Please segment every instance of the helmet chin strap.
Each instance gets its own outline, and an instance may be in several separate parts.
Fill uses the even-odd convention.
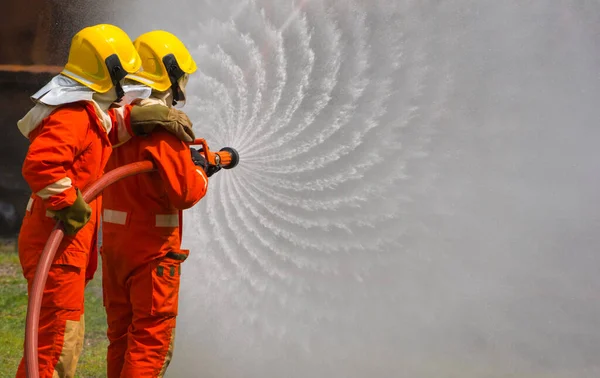
[[[115,86],[116,93],[116,97],[118,97],[113,101],[116,103],[120,103],[123,98],[125,94],[125,93],[121,84],[121,82],[117,82]]]
[[[185,75],[179,66],[175,57],[173,54],[169,54],[163,57],[163,64],[164,64],[170,79],[173,98],[172,105],[176,106],[178,101],[182,100],[180,97],[181,89],[179,85],[179,79]]]
[[[172,106],[178,105],[177,104],[180,99],[179,94],[179,86],[177,82],[173,82],[171,87],[172,101]]]
[[[119,59],[117,55],[114,54],[106,58],[105,63],[108,69],[110,76],[112,82],[116,90],[116,94],[117,98],[113,101],[117,103],[121,101],[125,94],[121,84],[121,81],[126,77],[127,73],[123,68]]]

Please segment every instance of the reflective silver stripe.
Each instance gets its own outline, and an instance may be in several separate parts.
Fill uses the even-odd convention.
[[[117,122],[117,133],[119,145],[129,140],[131,137],[127,129],[125,121],[125,107],[121,107],[115,109],[113,114],[116,116]]]
[[[33,205],[34,201],[35,201],[33,197],[30,197],[26,207],[26,211],[31,212],[32,210]],[[45,212],[45,216],[50,218],[54,218],[54,213],[50,210],[46,210]]]
[[[104,209],[103,214],[103,221],[107,223],[111,223],[116,224],[125,225],[127,220],[127,212],[112,210],[108,209]],[[155,227],[179,227],[179,214],[160,214],[155,216]]]
[[[196,170],[200,175],[204,181],[204,191],[206,191],[208,184],[208,183],[205,172],[201,171],[200,169],[196,169]]]
[[[59,194],[72,187],[72,182],[69,177],[65,177],[49,185],[35,194],[39,195],[38,196],[44,200],[49,199],[51,196]]]
[[[26,209],[27,212],[31,212],[33,207],[34,199],[33,197],[30,197],[27,204]],[[54,216],[54,215],[50,210],[46,210],[45,215],[46,217],[53,218]]]
[[[179,214],[158,214],[160,215],[156,215],[156,227],[178,227],[179,225]]]
[[[103,222],[124,225],[126,224],[127,217],[127,213],[126,212],[118,211],[114,210],[104,209],[103,214]]]

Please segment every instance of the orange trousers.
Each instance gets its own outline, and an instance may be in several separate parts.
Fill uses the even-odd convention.
[[[98,252],[95,247],[96,239],[96,209],[98,201],[90,202],[93,212],[92,219],[74,236],[65,236],[58,249],[54,260],[50,268],[43,295],[41,307],[38,334],[38,353],[39,373],[41,378],[73,378],[83,346],[84,330],[84,293],[87,280],[86,274],[95,270],[95,266],[90,267],[90,255]],[[31,293],[34,276],[41,253],[50,233],[57,222],[47,215],[41,200],[33,197],[29,202],[18,241],[20,262],[23,270],[23,274],[28,283],[28,293]],[[19,364],[16,377],[21,378],[26,377],[24,357]]]
[[[38,355],[40,378],[66,377],[70,378],[75,377],[76,366],[83,347],[83,343],[85,327],[83,310],[84,300],[85,275],[81,268],[67,265],[52,265],[48,277],[43,298],[39,324]],[[26,378],[25,358],[21,358],[16,377],[21,378]],[[28,279],[28,288],[31,289],[32,279]]]
[[[172,357],[175,332],[181,269],[181,264],[188,256],[188,251],[169,252],[165,256],[134,266],[128,264],[126,252],[119,250],[109,250],[105,246],[101,249],[102,261],[104,303],[107,315],[109,346],[107,356],[107,378],[163,377]]]

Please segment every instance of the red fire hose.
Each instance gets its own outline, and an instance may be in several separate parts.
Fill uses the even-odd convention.
[[[42,298],[48,274],[53,260],[57,250],[64,236],[64,232],[60,221],[51,233],[39,260],[33,282],[28,304],[26,323],[25,340],[25,357],[27,376],[29,378],[39,378],[38,349],[38,329]],[[155,170],[152,162],[148,161],[143,161],[126,165],[118,168],[111,171],[95,182],[83,193],[83,199],[88,203],[108,186],[126,177]]]

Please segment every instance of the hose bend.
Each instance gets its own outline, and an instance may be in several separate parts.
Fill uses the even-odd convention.
[[[50,268],[58,248],[64,236],[62,224],[58,222],[51,234],[43,250],[38,263],[34,277],[31,291],[29,296],[27,312],[25,336],[25,363],[28,378],[39,378],[38,343],[38,330],[42,299],[45,286]],[[148,161],[141,161],[123,166],[115,169],[106,174],[101,178],[90,185],[83,194],[83,198],[86,202],[90,202],[107,187],[120,180],[130,176],[153,171],[155,168],[152,162]]]

